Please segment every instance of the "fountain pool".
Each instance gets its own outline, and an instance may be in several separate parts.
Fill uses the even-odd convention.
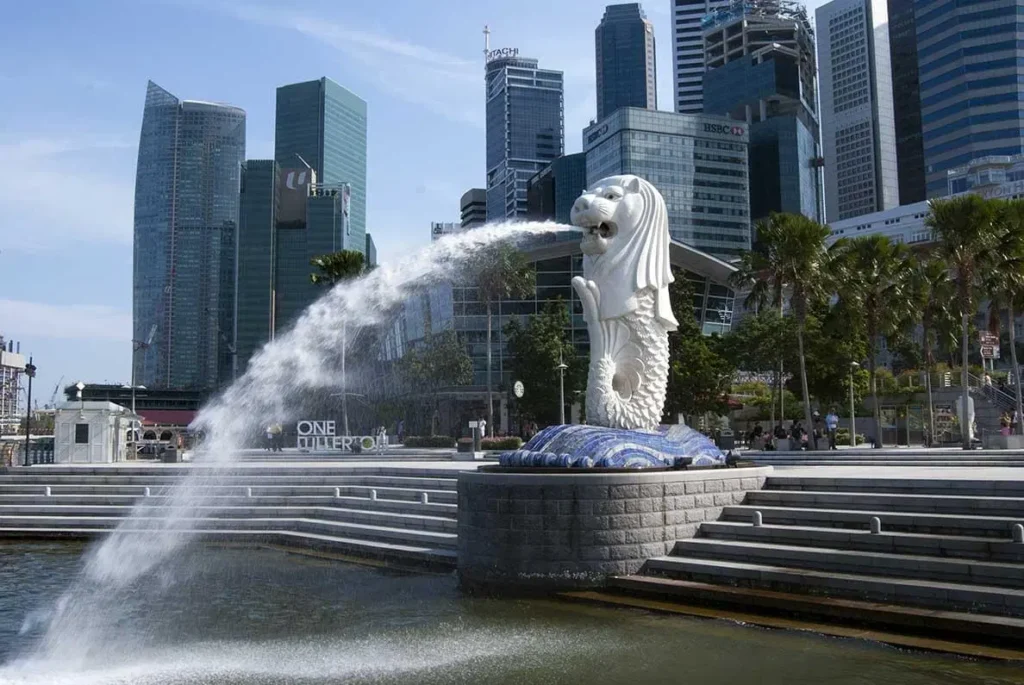
[[[63,543],[0,543],[0,684],[73,684],[192,685],[381,683],[671,683],[787,685],[837,684],[908,685],[1021,683],[1024,677],[1017,667],[898,650],[868,642],[754,628],[730,623],[547,600],[496,600],[462,595],[452,575],[411,575],[289,555],[271,550],[187,546],[171,568],[188,570],[188,577],[177,579],[156,571],[146,576],[118,615],[105,643],[91,645],[83,654],[58,649],[40,653],[33,649],[46,627],[46,613],[83,565],[83,545]]]

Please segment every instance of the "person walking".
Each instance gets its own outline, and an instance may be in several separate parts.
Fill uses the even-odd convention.
[[[383,424],[378,427],[377,434],[377,450],[378,454],[383,454],[387,446],[388,440],[387,429]]]
[[[828,434],[829,450],[837,450],[836,437],[839,420],[834,408],[831,408],[825,418],[826,429]]]
[[[404,419],[399,419],[396,430],[397,438],[397,442],[400,444],[404,444],[405,430]]]

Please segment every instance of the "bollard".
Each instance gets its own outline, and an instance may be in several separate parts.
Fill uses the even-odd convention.
[[[881,534],[881,522],[879,517],[872,517],[870,520],[870,534]]]
[[[370,493],[370,498],[372,501],[376,501],[378,499],[378,495],[377,490],[371,488]]]
[[[1013,542],[1018,543],[1024,543],[1024,525],[1020,524],[1015,524],[1012,530]]]
[[[145,487],[144,490],[144,496],[146,497],[150,497],[151,495],[150,487]]]
[[[251,487],[247,487],[246,491],[246,495],[249,499],[253,497],[253,492]]]
[[[341,498],[341,492],[340,487],[336,487],[334,490],[334,497],[337,498]]]
[[[758,511],[754,511],[752,515],[752,523],[753,527],[761,527],[763,524],[762,512]]]
[[[45,496],[49,497],[52,493],[51,492],[51,488],[50,486],[46,486],[45,489]]]
[[[428,493],[424,492],[422,494],[421,492],[420,500],[421,504],[427,504],[428,502]]]

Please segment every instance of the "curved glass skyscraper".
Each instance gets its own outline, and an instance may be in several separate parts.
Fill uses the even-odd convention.
[[[180,99],[149,81],[141,130],[135,192],[133,301],[133,337],[137,342],[133,360],[135,381],[151,388],[214,389],[220,379],[230,378],[234,271],[234,246],[238,218],[240,174],[245,155],[245,111],[229,105]]]

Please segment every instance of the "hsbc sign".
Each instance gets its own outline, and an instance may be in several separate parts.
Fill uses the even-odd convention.
[[[720,124],[704,123],[704,133],[712,133],[722,135],[730,135],[740,137],[745,134],[745,129],[741,126],[736,125]]]

